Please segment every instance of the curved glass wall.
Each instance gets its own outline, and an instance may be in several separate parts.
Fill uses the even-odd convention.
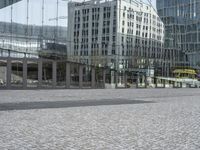
[[[13,0],[13,4],[5,0],[5,5],[2,3],[0,3],[0,56],[25,57],[35,57],[56,58],[65,57],[67,50],[66,42],[67,40],[67,7],[68,1],[60,0]]]
[[[198,58],[200,57],[200,42],[199,38],[200,34],[200,1],[198,0],[157,0],[157,5],[158,13],[165,25],[166,35],[165,47],[168,49],[171,49],[179,53],[179,59],[184,58],[184,57],[180,55],[186,53],[186,55],[185,60],[191,62],[189,63],[193,66],[197,65],[200,61]]]

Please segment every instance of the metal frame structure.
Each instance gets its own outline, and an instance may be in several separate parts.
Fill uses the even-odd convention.
[[[70,67],[75,64],[78,66],[79,70],[78,69],[79,78],[78,82],[79,86],[79,88],[84,88],[83,83],[83,67],[90,67],[91,69],[91,84],[90,88],[95,89],[93,88],[105,88],[105,73],[106,69],[101,67],[97,68],[100,69],[103,71],[102,77],[103,75],[103,83],[101,87],[100,87],[97,85],[96,74],[96,66],[91,66],[84,64],[74,62],[64,61],[61,60],[59,61],[47,59],[43,59],[39,58],[40,59],[34,58],[20,58],[4,57],[0,57],[0,61],[4,61],[2,62],[6,63],[6,85],[4,86],[0,86],[1,87],[0,89],[16,89],[14,88],[21,89],[27,89],[30,87],[27,87],[27,69],[28,71],[27,63],[28,61],[32,61],[37,63],[39,65],[37,66],[38,72],[38,84],[36,88],[40,89],[44,89],[46,87],[42,86],[43,74],[43,69],[42,67],[43,63],[47,62],[51,62],[52,64],[52,83],[50,87],[47,88],[59,88],[57,85],[57,64],[60,62],[65,63],[66,65],[65,88],[67,89],[72,88],[71,85],[70,80],[71,82],[71,76]],[[15,61],[21,61],[22,63],[22,87],[12,87],[11,82],[12,66],[12,62],[14,62]]]

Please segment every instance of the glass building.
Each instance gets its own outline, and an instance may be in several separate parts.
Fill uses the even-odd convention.
[[[0,3],[0,56],[25,57],[51,57],[55,58],[65,57],[67,52],[67,6],[68,2],[61,0],[1,0]]]
[[[200,31],[200,8],[199,10],[200,5],[200,1],[198,0],[157,0],[157,5],[158,13],[165,25],[165,50],[169,53],[167,54],[171,57],[170,59],[178,60],[178,62],[176,61],[176,65],[185,64],[187,64],[182,62],[189,62],[191,66],[195,66],[200,63]]]
[[[21,0],[1,0],[0,3],[0,8],[3,8],[13,4]]]

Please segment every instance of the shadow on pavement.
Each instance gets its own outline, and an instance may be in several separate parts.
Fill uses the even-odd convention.
[[[133,100],[115,99],[111,100],[107,99],[102,99],[104,100],[86,100],[62,101],[47,101],[33,102],[29,102],[11,103],[0,103],[0,111],[17,110],[23,110],[36,109],[40,109],[57,108],[62,108],[79,107],[97,106],[108,105],[120,105],[135,104],[152,103],[156,103],[152,101]]]

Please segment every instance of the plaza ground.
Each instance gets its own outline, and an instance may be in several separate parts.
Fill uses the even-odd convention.
[[[64,149],[81,150],[87,149],[112,150],[133,150],[131,149],[140,150],[195,150],[200,149],[200,89],[123,89],[89,90],[0,90],[0,150],[37,149],[45,150],[49,149],[56,150]]]

